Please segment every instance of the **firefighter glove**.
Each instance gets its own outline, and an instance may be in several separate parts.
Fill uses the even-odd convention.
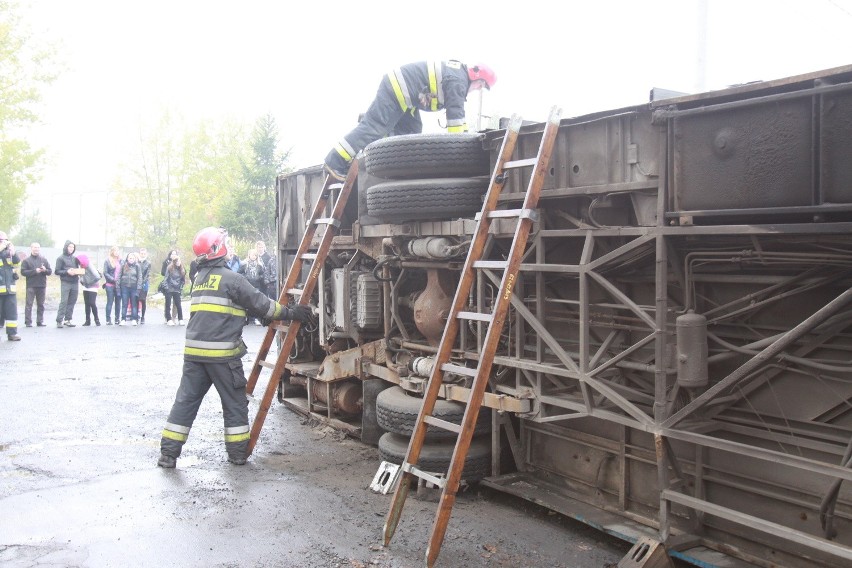
[[[310,321],[313,317],[311,306],[299,305],[285,307],[284,310],[283,319],[304,322]]]

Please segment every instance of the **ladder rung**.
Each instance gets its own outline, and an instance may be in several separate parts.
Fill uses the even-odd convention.
[[[485,261],[482,260],[473,262],[473,268],[492,269],[505,269],[509,263],[506,261]]]
[[[457,433],[457,434],[461,432],[461,425],[446,421],[447,420],[440,419],[434,416],[428,415],[423,418],[426,423],[440,428],[449,431]]]
[[[402,470],[422,479],[430,482],[443,489],[446,483],[446,480],[433,474],[422,470],[407,462],[404,462],[401,466]]]
[[[283,323],[278,321],[273,322],[275,323],[270,324],[270,326],[279,331],[284,332],[286,333],[289,329],[289,325]]]
[[[472,377],[476,377],[478,373],[478,369],[453,364],[449,363],[445,363],[440,367],[443,371],[455,374],[468,376]]]
[[[539,221],[539,215],[537,210],[533,209],[508,209],[504,210],[495,210],[488,213],[488,219],[501,218],[528,218],[535,222]],[[483,214],[480,212],[475,215],[475,220],[479,221]]]
[[[334,182],[336,183],[332,183],[327,186],[328,189],[342,189],[344,186],[343,182]]]
[[[509,209],[507,210],[499,210],[491,211],[488,215],[489,218],[512,218],[517,217],[522,219],[524,218],[528,218],[535,222],[538,221],[539,217],[538,211],[533,209]]]
[[[458,318],[462,319],[471,320],[490,322],[493,318],[492,314],[485,313],[464,311],[461,311],[456,314]]]
[[[274,362],[270,362],[265,360],[260,360],[262,361],[258,361],[258,364],[263,367],[271,369],[274,369],[276,364]]]
[[[341,224],[340,220],[335,218],[319,218],[315,220],[315,224],[324,224],[333,226],[339,228]]]
[[[533,157],[535,158],[524,159],[505,162],[503,166],[504,170],[524,167],[535,166],[538,162],[538,157]]]
[[[303,260],[315,260],[317,257],[317,253],[303,253],[300,258]]]
[[[299,296],[303,294],[304,290],[296,288],[292,288],[287,290],[287,294],[291,295],[295,295]]]

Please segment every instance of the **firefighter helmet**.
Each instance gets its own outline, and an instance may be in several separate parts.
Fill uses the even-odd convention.
[[[199,261],[216,259],[228,255],[227,238],[227,232],[225,229],[213,227],[206,227],[198,232],[193,241],[193,250]]]
[[[468,66],[468,73],[470,81],[483,80],[487,88],[490,90],[496,82],[497,78],[495,72],[488,66],[480,63],[478,64]]]

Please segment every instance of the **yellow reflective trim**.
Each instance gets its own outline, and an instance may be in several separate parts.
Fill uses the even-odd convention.
[[[427,68],[430,91],[432,95],[430,102],[430,107],[432,111],[438,111],[438,90],[437,79],[435,69],[435,62],[427,62]]]
[[[244,309],[205,303],[200,303],[198,304],[192,304],[190,308],[190,312],[193,313],[198,311],[202,311],[227,314],[242,317],[246,317],[246,312]]]
[[[347,163],[352,162],[353,158],[349,152],[339,143],[335,148],[337,152]]]
[[[165,438],[177,441],[184,442],[188,439],[188,434],[182,434],[178,433],[168,430],[163,430],[162,437]]]
[[[238,442],[245,441],[250,439],[250,432],[245,433],[229,435],[225,434],[225,442]]]
[[[236,356],[240,354],[240,348],[228,349],[202,349],[200,348],[184,347],[184,355],[189,355],[214,358],[223,357]]]
[[[388,78],[402,110],[405,111],[408,109],[403,92],[398,80],[393,72],[388,74]]]
[[[467,128],[466,124],[462,124],[464,125],[456,126],[448,126],[447,128],[447,132],[452,133],[466,132]]]
[[[18,326],[17,321],[9,321],[7,320],[5,324],[6,327],[9,328],[17,328]]]

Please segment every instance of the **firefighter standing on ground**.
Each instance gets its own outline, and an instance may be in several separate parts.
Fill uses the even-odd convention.
[[[372,142],[388,135],[416,134],[422,132],[422,122],[418,111],[438,111],[446,108],[447,132],[467,132],[464,104],[469,93],[484,87],[490,90],[496,81],[496,74],[485,64],[466,65],[458,61],[451,60],[442,62],[420,62],[403,65],[384,76],[376,96],[358,126],[340,140],[327,156],[325,162],[326,171],[337,178],[343,179],[351,162],[362,149]]]
[[[9,341],[21,341],[17,329],[17,314],[16,281],[19,277],[16,271],[20,264],[20,259],[15,253],[14,248],[5,232],[0,231],[0,322],[5,323],[5,330]]]
[[[174,468],[203,399],[212,384],[220,395],[224,415],[225,443],[229,461],[240,466],[246,463],[249,436],[248,409],[245,378],[241,359],[247,349],[242,339],[242,332],[247,316],[272,320],[293,320],[306,321],[312,316],[309,306],[283,306],[256,289],[245,277],[227,268],[226,261],[229,255],[226,231],[210,227],[200,231],[194,239],[193,248],[199,262],[191,297],[191,315],[186,331],[183,373],[173,406],[162,434],[161,455],[157,465],[166,468]]]

